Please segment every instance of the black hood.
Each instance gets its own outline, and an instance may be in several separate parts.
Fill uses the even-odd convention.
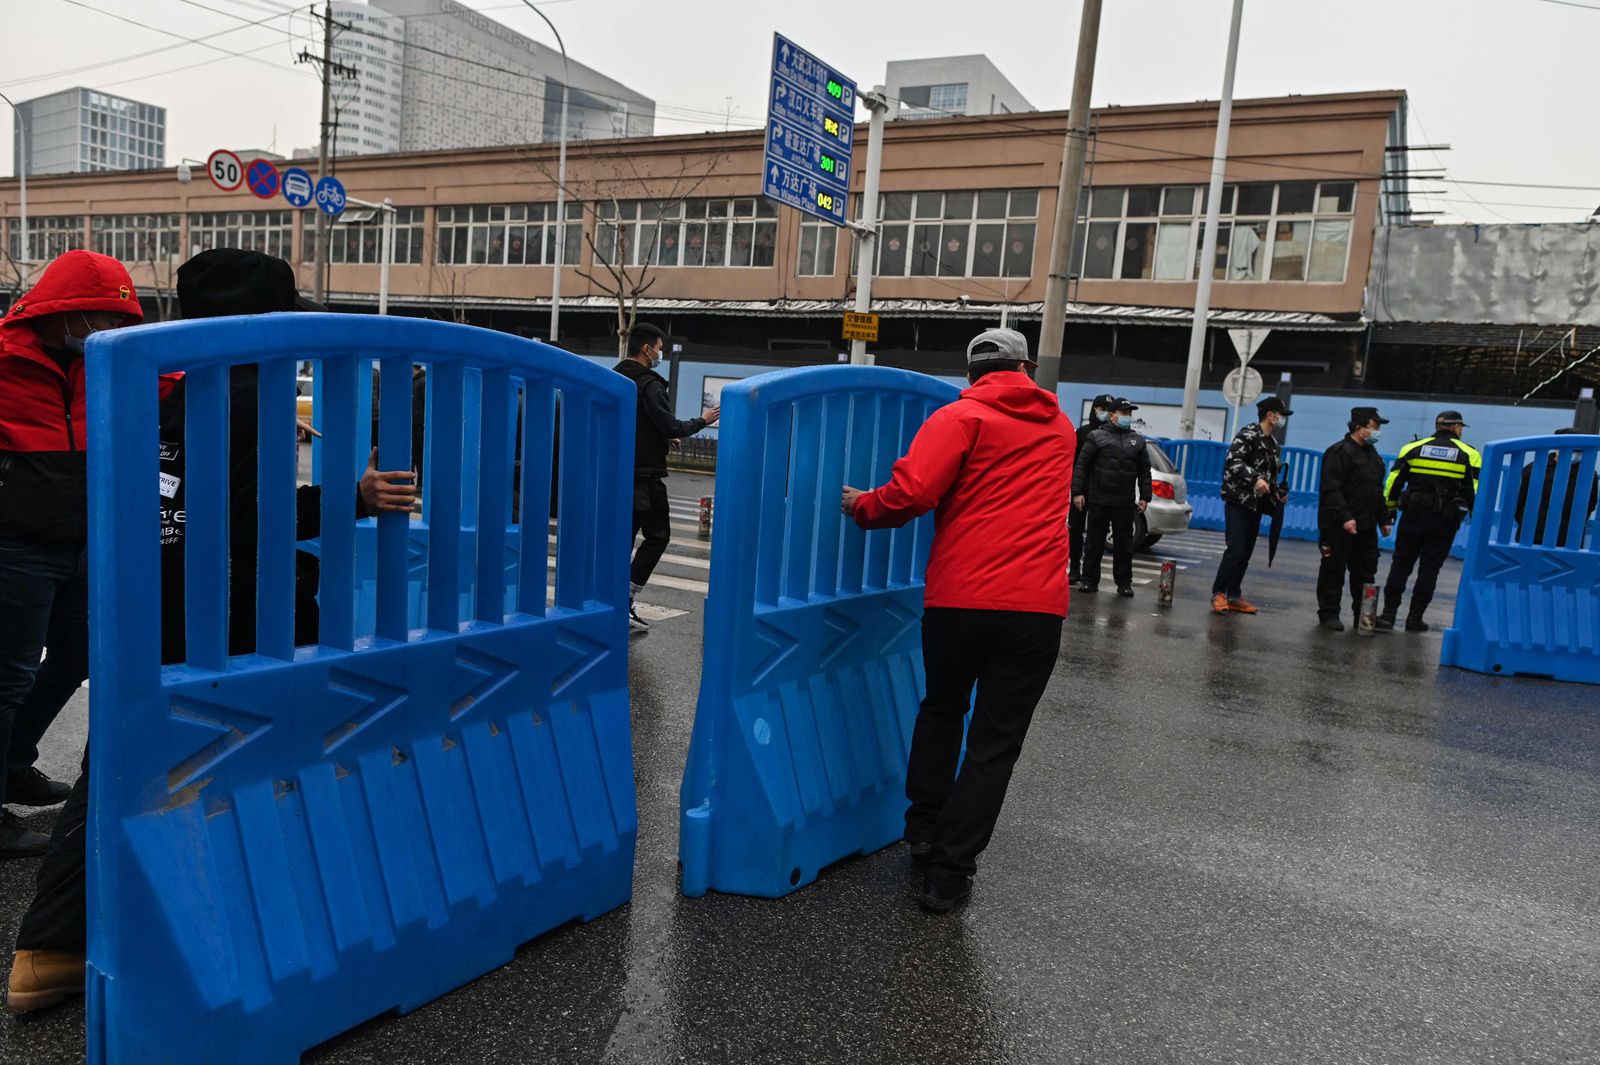
[[[182,316],[187,319],[305,310],[324,310],[322,306],[299,296],[292,267],[284,260],[258,252],[228,248],[218,248],[202,252],[184,263],[178,270],[177,292]]]

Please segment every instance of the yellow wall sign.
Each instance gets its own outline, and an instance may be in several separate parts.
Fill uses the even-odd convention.
[[[879,315],[867,313],[845,312],[843,323],[843,338],[847,340],[860,340],[874,343],[878,341]]]

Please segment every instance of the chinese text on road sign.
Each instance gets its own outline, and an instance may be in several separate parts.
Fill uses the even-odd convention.
[[[856,84],[782,36],[775,33],[763,171],[763,195],[835,224],[842,224],[846,216],[853,144]]]

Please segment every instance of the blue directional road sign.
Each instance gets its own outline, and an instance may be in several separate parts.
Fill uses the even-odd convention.
[[[771,86],[763,174],[763,195],[834,224],[845,223],[853,143],[856,84],[783,36],[775,33]]]
[[[285,170],[282,175],[281,188],[283,197],[295,208],[304,208],[311,204],[314,197],[314,186],[310,175],[306,170],[297,167]]]
[[[315,185],[315,199],[319,209],[330,216],[336,216],[344,210],[346,201],[346,194],[342,183],[332,176],[324,176]]]

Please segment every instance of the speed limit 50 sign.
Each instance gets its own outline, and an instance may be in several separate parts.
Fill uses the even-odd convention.
[[[223,191],[234,191],[240,188],[244,179],[244,169],[239,158],[234,152],[226,150],[215,150],[207,159],[207,170],[209,177],[213,184]]]

